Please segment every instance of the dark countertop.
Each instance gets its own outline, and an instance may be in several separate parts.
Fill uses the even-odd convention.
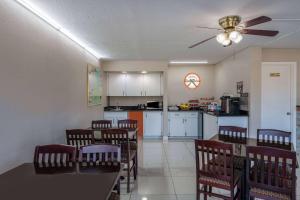
[[[163,109],[162,108],[152,109],[154,108],[149,109],[148,107],[148,109],[146,108],[142,109],[137,107],[138,106],[119,106],[120,110],[115,110],[116,107],[114,106],[110,106],[108,107],[104,107],[104,111],[107,112],[128,112],[133,111],[131,112],[136,112],[141,111],[139,112],[148,111],[163,111]]]
[[[168,112],[203,112],[203,110],[168,110]]]
[[[235,114],[231,114],[216,112],[209,112],[202,109],[196,109],[192,110],[167,110],[170,112],[200,112],[208,114],[213,116],[220,117],[237,117],[248,116],[248,112],[246,111],[242,111],[239,113]]]
[[[235,114],[231,114],[216,112],[203,112],[205,113],[213,116],[220,117],[248,117],[248,112],[242,111],[239,113]]]

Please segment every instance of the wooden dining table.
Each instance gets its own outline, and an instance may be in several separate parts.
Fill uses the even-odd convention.
[[[33,163],[25,163],[1,175],[0,176],[0,198],[4,200],[18,200],[22,199],[35,200],[65,200],[69,199],[76,200],[81,200],[85,199],[94,200],[107,200],[119,178],[121,172],[104,172],[100,170],[84,171],[76,170],[69,173],[57,173],[51,174],[41,173],[37,173]]]

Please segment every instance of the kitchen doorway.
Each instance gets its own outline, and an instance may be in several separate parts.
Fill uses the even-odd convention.
[[[293,62],[263,62],[262,65],[261,81],[262,86],[261,91],[261,128],[266,129],[276,129],[285,131],[292,132],[292,141],[296,148],[296,92],[297,64]]]

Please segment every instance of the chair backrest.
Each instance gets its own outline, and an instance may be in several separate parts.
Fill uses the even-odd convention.
[[[96,121],[92,121],[92,129],[104,129],[111,128],[112,126],[112,121],[110,120],[94,120]]]
[[[51,144],[53,145],[36,146],[35,150],[34,159],[34,164],[36,168],[45,169],[56,169],[71,168],[75,168],[76,154],[76,148],[71,146],[55,144]]]
[[[206,176],[229,182],[233,186],[234,177],[233,154],[233,148],[231,144],[227,144],[222,142],[207,140],[195,140],[196,163],[197,177],[202,176]]]
[[[133,129],[137,128],[137,120],[125,119],[127,120],[118,120],[118,128],[129,129]]]
[[[249,170],[248,181],[251,187],[256,187],[280,193],[289,194],[294,194],[296,185],[296,153],[291,151],[280,149],[268,147],[260,147],[248,146],[246,149],[246,153],[248,162],[247,166]]]
[[[117,129],[103,129],[101,132],[101,138],[102,142],[110,144],[115,144],[117,145],[127,143],[129,142],[128,130],[124,129],[119,129],[115,128]]]
[[[287,132],[279,130],[269,129],[258,129],[257,132],[257,144],[261,146],[266,146],[279,148],[291,150],[291,146],[292,142],[291,139],[291,132]]]
[[[90,144],[94,144],[95,141],[94,136],[93,130],[79,129],[74,129],[70,130],[66,130],[66,134],[67,142],[68,145],[75,146],[78,151],[81,146],[85,146]]]
[[[111,170],[113,171],[118,170],[120,169],[121,157],[121,149],[119,145],[103,144],[98,144],[96,145],[92,145],[84,146],[80,148],[79,159],[80,167],[94,167]]]
[[[239,142],[243,143],[246,142],[247,136],[247,128],[238,127],[234,126],[219,126],[219,138],[221,139],[230,141],[231,140],[235,142]]]

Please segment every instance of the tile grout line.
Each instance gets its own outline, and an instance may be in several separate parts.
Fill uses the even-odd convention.
[[[174,182],[173,177],[170,166],[168,158],[166,153],[165,144],[163,143],[162,142],[164,154],[165,155],[168,167],[168,168],[170,175],[173,187],[176,199],[178,200],[178,195],[177,195]]]

